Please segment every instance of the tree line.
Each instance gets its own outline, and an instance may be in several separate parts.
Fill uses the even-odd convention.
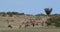
[[[24,13],[12,12],[0,12],[0,16],[4,16],[9,15],[11,17],[14,15],[24,15]]]

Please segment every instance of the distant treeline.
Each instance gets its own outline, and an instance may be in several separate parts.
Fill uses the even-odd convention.
[[[9,16],[16,15],[23,15],[32,16],[34,15],[31,15],[33,14],[28,14],[16,12],[0,12],[0,16],[4,16],[9,15]],[[37,14],[35,15],[33,16],[41,16],[45,16],[47,15],[40,13],[42,14]],[[51,14],[54,15],[60,15],[60,14]],[[50,16],[51,16],[51,15],[50,14]]]
[[[24,15],[24,13],[12,12],[0,12],[0,16],[6,16],[7,15],[11,16],[16,15]]]
[[[19,15],[24,15],[24,13],[12,12],[0,12],[0,14],[8,14]]]

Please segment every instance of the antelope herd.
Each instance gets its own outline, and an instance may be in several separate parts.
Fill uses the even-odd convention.
[[[23,22],[19,25],[19,28],[23,27],[22,26],[26,28],[27,27],[32,26],[32,27],[36,26],[40,26],[38,25],[43,26],[44,26],[44,22],[42,21],[34,20],[30,19],[29,21]],[[12,25],[8,25],[9,28],[13,28],[13,26]]]

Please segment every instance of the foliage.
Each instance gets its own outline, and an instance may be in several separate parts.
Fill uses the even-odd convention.
[[[7,13],[11,18],[13,16],[11,12],[7,12]]]
[[[34,16],[31,14],[24,14],[28,16]]]
[[[14,15],[24,15],[24,13],[12,12],[0,12],[0,15],[3,16],[9,15],[11,17]]]
[[[6,15],[6,13],[4,12],[0,12],[0,15],[5,17]]]
[[[36,16],[45,16],[45,14],[41,14],[43,13],[39,14],[34,15]]]
[[[47,15],[50,15],[51,11],[52,13],[52,8],[46,8],[44,9]]]
[[[54,22],[54,26],[59,27],[60,27],[60,16],[56,15],[52,16],[52,17],[48,19],[46,23],[48,24],[46,25],[52,25]]]

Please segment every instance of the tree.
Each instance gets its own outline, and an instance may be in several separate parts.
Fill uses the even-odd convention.
[[[50,15],[51,11],[52,13],[52,8],[46,8],[44,9],[47,15]]]

